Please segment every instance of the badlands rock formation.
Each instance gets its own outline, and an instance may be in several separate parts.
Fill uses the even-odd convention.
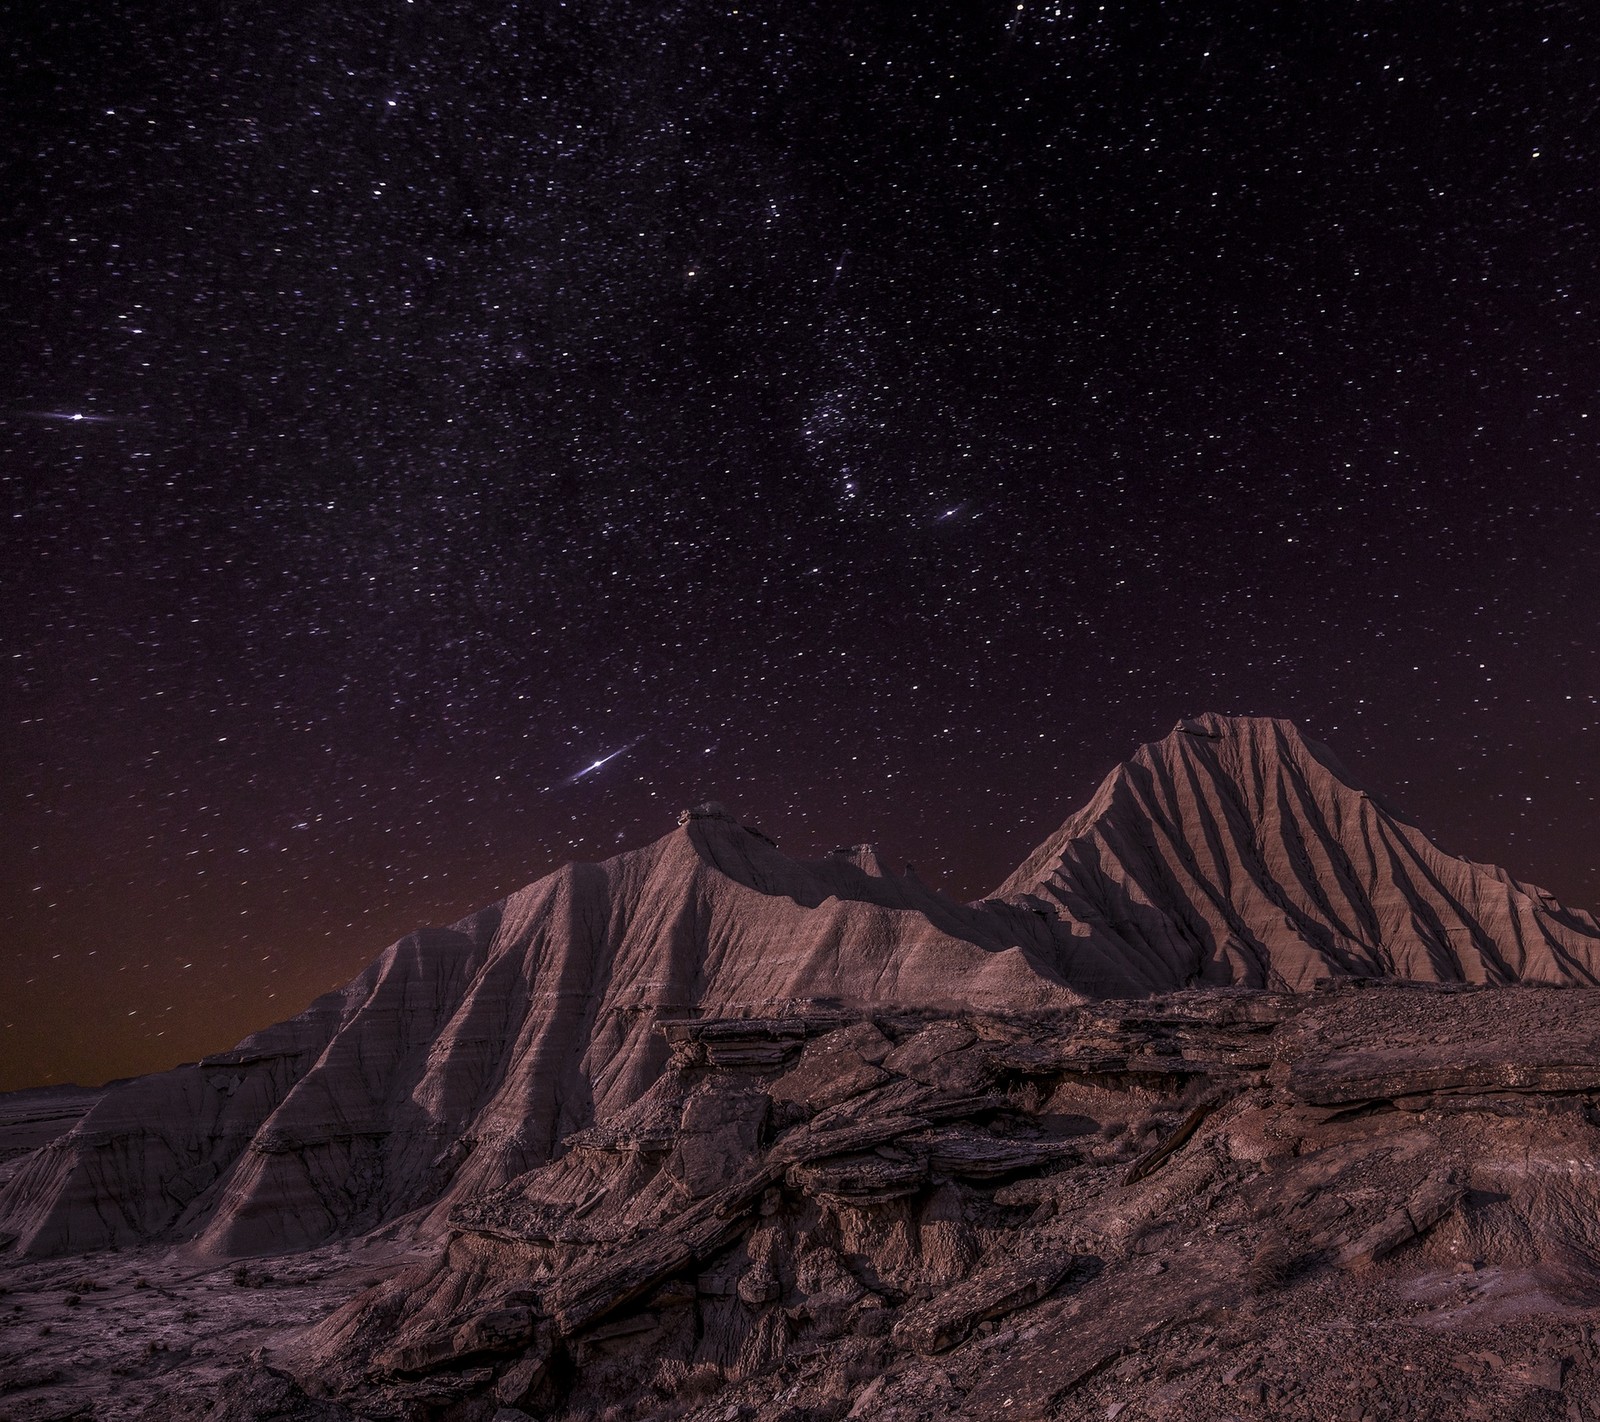
[[[1562,908],[1546,891],[1516,882],[1502,870],[1446,855],[1354,779],[1328,748],[1305,738],[1286,720],[1208,715],[1182,721],[1166,739],[1143,747],[1107,777],[1091,801],[1028,857],[995,895],[1037,907],[1081,936],[1083,947],[1057,962],[1058,972],[1078,990],[1101,997],[1165,991],[1194,982],[1305,990],[1330,977],[1391,977],[1430,982],[1595,984],[1600,970],[1600,924],[1591,914]]]
[[[110,1089],[74,1129],[23,1159],[0,1191],[0,1239],[31,1255],[79,1251],[158,1238],[188,1240],[219,1258],[296,1249],[419,1211],[418,1229],[439,1224],[455,1202],[481,1197],[550,1158],[565,1137],[640,1100],[668,1064],[664,1026],[704,1018],[890,1008],[1028,1011],[1207,984],[1300,990],[1339,976],[1574,985],[1600,982],[1600,923],[1493,869],[1446,856],[1354,782],[1330,753],[1282,721],[1200,716],[1139,751],[986,902],[960,906],[907,875],[891,875],[866,846],[799,863],[715,805],[686,812],[674,833],[601,864],[570,865],[448,929],[422,930],[397,943],[343,990],[212,1059]]]
[[[450,928],[416,932],[303,1014],[200,1063],[101,1089],[0,1097],[0,1310],[0,1418],[430,1420],[862,1418],[1600,1417],[1600,992],[1600,923],[1493,869],[1445,856],[1287,722],[1204,716],[1139,751],[987,901],[958,905],[859,847],[798,863],[716,805],[689,811],[666,838],[598,865],[571,865]]]
[[[0,1266],[0,1415],[15,1422],[90,1416],[102,1422],[525,1422],[757,1422],[1127,1419],[1588,1422],[1600,1413],[1600,993],[1583,989],[1377,984],[1348,979],[1309,995],[1220,988],[1025,1013],[889,1010],[661,1023],[667,1065],[640,1099],[568,1137],[558,1158],[453,1207],[429,1250],[366,1238],[272,1260],[210,1268],[191,1252],[146,1248]]]
[[[1600,1171],[1600,993],[1391,985],[1296,996],[1219,988],[1043,1014],[878,1014],[849,1020],[744,1019],[667,1028],[672,1060],[640,1102],[570,1138],[561,1158],[453,1211],[445,1250],[347,1303],[296,1346],[301,1386],[359,1417],[821,1419],[1070,1418],[1589,1418],[1600,1403]]]
[[[599,864],[571,865],[448,929],[421,930],[395,944],[347,987],[225,1053],[111,1090],[73,1131],[24,1163],[0,1196],[0,1230],[24,1252],[82,1251],[166,1234],[223,1255],[276,1252],[375,1224],[418,1207],[486,1191],[547,1158],[560,1138],[641,1094],[668,1059],[658,1022],[790,1002],[1037,1005],[1076,998],[1048,973],[1051,928],[1036,915],[1010,906],[962,907],[908,877],[891,877],[864,847],[799,864],[715,805],[686,813],[678,829],[652,845]]]

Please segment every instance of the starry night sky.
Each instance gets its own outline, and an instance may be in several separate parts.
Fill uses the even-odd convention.
[[[13,8],[0,110],[0,666],[0,1087],[148,1071],[216,1048],[299,1009],[418,923],[450,921],[573,858],[597,858],[668,832],[680,806],[714,795],[803,855],[868,838],[963,898],[989,890],[1136,745],[1200,709],[1294,716],[1452,851],[1500,863],[1580,906],[1599,906],[1600,661],[1597,657],[1600,399],[1600,21],[1588,3],[1245,5],[1207,1],[949,5],[524,3],[110,4]]]

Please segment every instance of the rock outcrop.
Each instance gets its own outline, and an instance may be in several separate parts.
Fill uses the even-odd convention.
[[[803,864],[714,805],[691,810],[663,840],[598,865],[571,865],[452,927],[414,933],[304,1013],[203,1062],[100,1090],[23,1093],[0,1101],[0,1289],[14,1296],[0,1359],[8,1416],[415,1421],[678,1417],[697,1422],[1153,1415],[1561,1418],[1600,1413],[1600,991],[1600,924],[1498,871],[1445,856],[1285,722],[1200,717],[1140,751],[988,901],[958,905],[858,847]],[[115,1343],[115,1378],[93,1371],[101,1335]],[[302,1313],[248,1303],[269,1287]],[[107,1249],[92,1266],[46,1257]],[[221,1261],[272,1253],[271,1268]]]
[[[1143,747],[1108,776],[1088,805],[1069,819],[997,890],[997,897],[1038,907],[1075,928],[1070,954],[1052,965],[1065,980],[1092,996],[1157,991],[1192,982],[1304,990],[1329,977],[1396,977],[1414,981],[1523,982],[1590,986],[1600,980],[1600,923],[1590,914],[1564,908],[1542,889],[1519,883],[1500,869],[1445,855],[1344,769],[1332,752],[1284,720],[1206,715],[1182,721],[1166,739]]]
[[[1034,1005],[1078,1000],[1041,965],[1051,954],[1051,928],[1026,910],[963,907],[857,851],[801,864],[713,805],[687,814],[678,829],[651,845],[600,864],[573,864],[448,929],[424,930],[396,943],[351,984],[231,1051],[109,1091],[74,1129],[23,1161],[0,1197],[0,1234],[28,1253],[80,1251],[162,1235],[189,1238],[223,1257],[281,1251],[491,1189],[548,1157],[558,1139],[640,1096],[668,1057],[658,1023],[771,1008],[797,1014],[874,1002],[933,1007],[966,1003]]]
[[[1131,1403],[1168,1416],[1556,1416],[1527,1401],[1534,1372],[1574,1400],[1600,1398],[1600,1354],[1585,1354],[1583,1376],[1563,1374],[1600,1306],[1600,1085],[1480,1069],[1483,1062],[1541,1061],[1535,1037],[1544,1023],[1572,1042],[1600,1003],[1597,992],[1355,984],[1306,996],[1204,988],[1131,1006],[1103,1004],[1038,1014],[877,1014],[794,1037],[761,1020],[718,1023],[721,1064],[679,1035],[664,1073],[637,1106],[572,1137],[558,1159],[452,1211],[444,1250],[347,1303],[305,1339],[296,1364],[302,1385],[364,1417],[478,1416],[504,1405],[538,1416],[840,1419],[1114,1417]],[[1491,1410],[1477,1415],[1458,1359],[1492,1342],[1497,1362],[1476,1390]],[[807,1059],[844,1061],[854,1086],[798,1090]],[[1455,1076],[1416,1064],[1422,1040],[1465,1063]],[[851,1071],[863,1043],[882,1061],[878,1080]],[[685,1174],[684,1157],[716,1161],[715,1174]],[[1349,1083],[1330,1106],[1327,1082]]]
[[[255,1265],[208,1268],[190,1252],[147,1246],[78,1260],[1,1260],[0,1395],[17,1422],[74,1416],[205,1422],[678,1418],[684,1422],[975,1419],[1376,1417],[1554,1422],[1600,1412],[1600,1085],[1575,1078],[1600,991],[1338,981],[1311,995],[1222,988],[1026,1012],[901,1009],[657,1024],[666,1064],[640,1098],[567,1137],[554,1159],[453,1206],[427,1249],[368,1238]]]
[[[979,1009],[1017,1013],[1212,984],[1297,991],[1339,977],[1576,985],[1600,982],[1600,924],[1497,871],[1443,855],[1286,722],[1205,716],[1138,752],[987,901],[959,905],[858,846],[810,863],[793,860],[716,805],[690,810],[664,839],[599,864],[570,865],[448,929],[423,930],[394,945],[347,987],[225,1054],[108,1090],[72,1129],[20,1158],[0,1191],[0,1239],[31,1255],[169,1239],[224,1258],[298,1248],[404,1217],[424,1236],[463,1201],[480,1201],[550,1160],[562,1141],[604,1120],[648,1143],[668,1127],[681,1140],[668,1175],[694,1198],[726,1180],[731,1160],[760,1134],[754,1116],[730,1145],[719,1124],[756,1110],[753,1099],[707,1099],[670,1121],[640,1115],[675,1051],[713,1068],[785,1070],[761,1095],[779,1111],[904,1081],[970,1096],[980,1085],[949,1076],[967,1059],[959,1015]],[[1056,1147],[939,1126],[929,1118],[910,1161],[873,1146],[785,1164],[786,1177],[820,1197],[893,1199],[922,1189],[924,1168],[974,1179],[1042,1166]],[[1169,1067],[1075,1039],[1013,1042],[1014,1067],[1162,1075]],[[891,1009],[946,1013],[943,1038],[889,1044],[862,1013]],[[738,1024],[749,1017],[769,1022],[755,1037]]]

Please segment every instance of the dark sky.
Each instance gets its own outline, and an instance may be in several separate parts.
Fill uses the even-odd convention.
[[[1591,3],[1177,3],[892,5],[531,3],[108,4],[8,6],[0,213],[0,1087],[153,1070],[293,1013],[417,923],[449,921],[574,857],[597,858],[669,831],[679,806],[715,794],[802,855],[869,838],[963,897],[988,890],[1133,747],[1199,709],[1289,715],[1336,748],[1450,851],[1501,863],[1579,905],[1598,905],[1600,425],[1600,22]]]

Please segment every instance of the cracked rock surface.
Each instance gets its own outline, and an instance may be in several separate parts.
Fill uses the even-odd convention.
[[[1384,984],[1297,995],[1214,989],[1046,1014],[886,1014],[789,1039],[794,1055],[843,1054],[870,1031],[891,1043],[879,1079],[797,1100],[792,1063],[763,1061],[754,1044],[783,1040],[760,1018],[719,1027],[749,1034],[751,1065],[715,1066],[680,1047],[646,1105],[651,1120],[679,1118],[679,1133],[585,1132],[561,1158],[454,1212],[445,1249],[352,1300],[306,1336],[299,1366],[304,1387],[365,1417],[490,1416],[502,1405],[553,1418],[846,1418],[1589,1417],[1600,1402],[1593,1324],[1600,1318],[1600,1093],[1534,1076],[1520,1087],[1482,1078],[1477,1061],[1537,1057],[1540,1031],[1574,1027],[1600,1010],[1600,993]],[[705,1135],[705,1100],[739,1100],[722,1129],[727,1181],[712,1194],[691,1194],[669,1167],[685,1133]],[[512,1308],[527,1309],[523,1331],[495,1351],[466,1343],[474,1320]],[[1413,1049],[1421,1040],[1463,1049],[1455,1078]],[[897,1073],[935,1060],[949,1063],[935,1083]],[[396,1360],[437,1340],[424,1372]],[[752,1143],[750,1100],[770,1103]],[[985,1149],[939,1150],[950,1137]]]

